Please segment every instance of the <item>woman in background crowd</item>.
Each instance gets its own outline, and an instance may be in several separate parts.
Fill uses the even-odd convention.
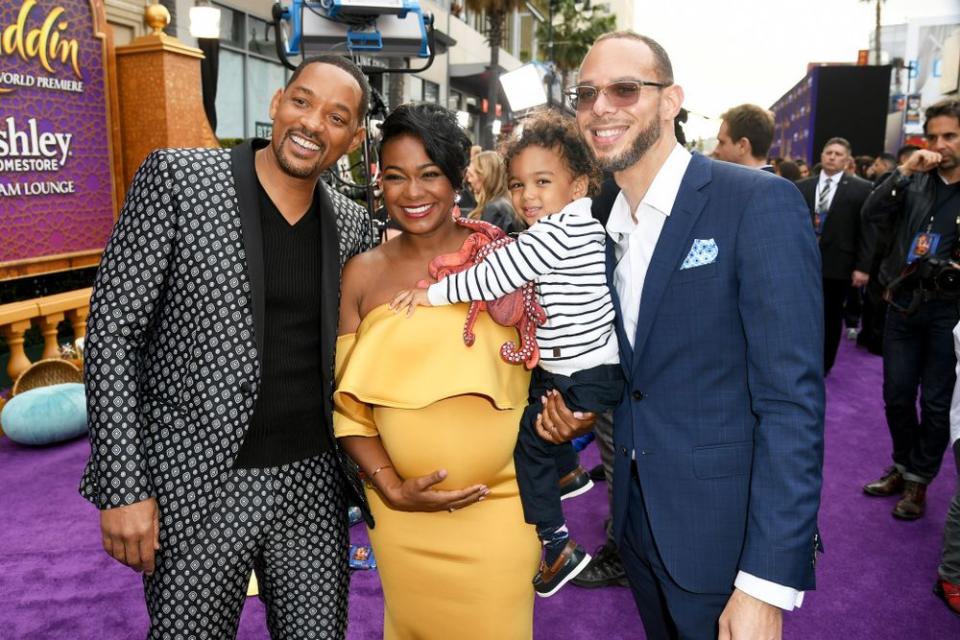
[[[466,179],[476,199],[476,205],[470,214],[471,218],[480,219],[495,225],[508,233],[518,233],[527,227],[515,211],[509,197],[507,189],[507,175],[504,160],[496,151],[480,151],[474,155],[466,172]]]

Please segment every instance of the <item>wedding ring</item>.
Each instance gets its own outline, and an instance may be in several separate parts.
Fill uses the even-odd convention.
[[[455,507],[452,506],[448,508],[449,512],[452,513],[455,511]]]

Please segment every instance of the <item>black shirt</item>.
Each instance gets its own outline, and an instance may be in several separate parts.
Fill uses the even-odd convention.
[[[332,447],[323,420],[323,406],[320,322],[321,304],[321,264],[320,216],[315,200],[305,215],[291,226],[267,195],[262,185],[258,185],[264,261],[265,310],[260,389],[252,420],[235,464],[236,468],[258,468],[281,465],[315,456]]]
[[[931,231],[941,234],[935,257],[942,259],[950,259],[955,246],[958,240],[958,225],[960,225],[960,182],[949,185],[945,184],[939,175],[933,175],[934,191],[934,203],[930,213],[933,219]]]

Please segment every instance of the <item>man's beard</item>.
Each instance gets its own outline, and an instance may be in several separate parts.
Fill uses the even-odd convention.
[[[321,168],[322,156],[313,166],[307,167],[303,167],[292,165],[282,151],[282,147],[285,141],[293,134],[299,134],[303,137],[316,143],[321,147],[321,155],[325,149],[325,145],[300,131],[287,130],[280,142],[271,145],[273,152],[282,171],[288,175],[295,178],[302,179],[315,177],[321,173]]]
[[[650,124],[639,132],[630,147],[618,156],[608,157],[598,157],[595,151],[591,148],[591,152],[602,171],[613,173],[623,171],[640,161],[647,151],[654,146],[661,136],[661,127],[659,119],[655,118]]]

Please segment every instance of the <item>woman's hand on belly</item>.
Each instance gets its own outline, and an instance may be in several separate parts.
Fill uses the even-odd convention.
[[[386,500],[393,509],[404,511],[417,511],[432,512],[445,510],[452,511],[477,503],[489,494],[489,488],[480,484],[457,490],[437,490],[433,488],[447,477],[447,471],[442,469],[428,475],[403,479],[397,476],[395,481],[383,487],[381,492]]]

